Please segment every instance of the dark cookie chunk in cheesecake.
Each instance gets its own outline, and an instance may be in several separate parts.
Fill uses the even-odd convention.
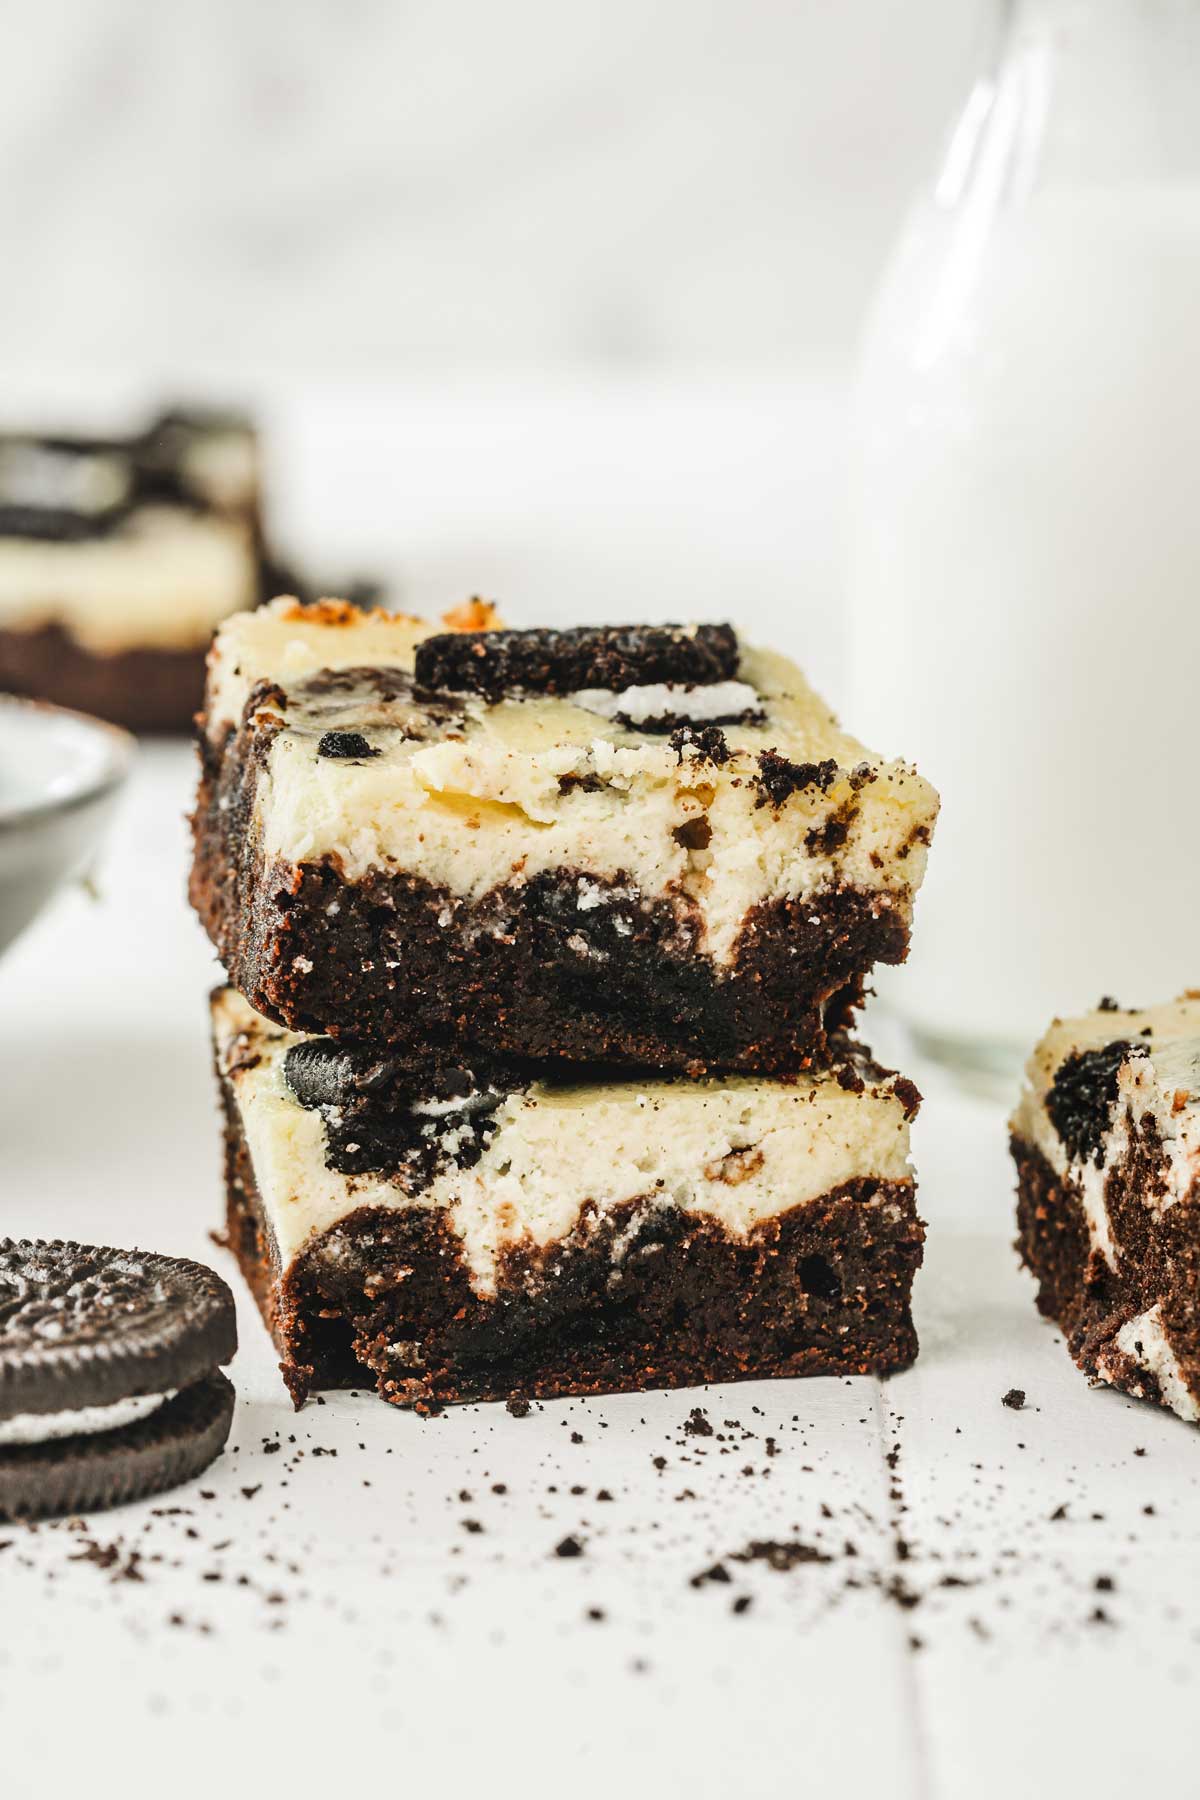
[[[1045,1099],[1046,1112],[1070,1157],[1081,1160],[1094,1159],[1098,1167],[1102,1156],[1102,1143],[1116,1102],[1120,1067],[1131,1056],[1145,1053],[1144,1047],[1119,1039],[1101,1048],[1079,1052],[1067,1058],[1057,1071]]]
[[[420,1192],[450,1163],[466,1169],[478,1161],[495,1131],[494,1115],[515,1082],[495,1073],[485,1079],[469,1069],[448,1067],[431,1072],[418,1083],[401,1059],[358,1045],[345,1045],[328,1038],[313,1038],[290,1046],[284,1061],[285,1084],[302,1107],[320,1112],[326,1127],[327,1165],[343,1174],[387,1173],[409,1192]]]
[[[699,725],[693,723],[683,725],[671,732],[669,739],[670,748],[675,751],[678,762],[682,764],[686,756],[691,762],[709,762],[715,767],[722,767],[729,762],[731,755],[730,746],[723,730],[715,723]]]
[[[823,793],[828,791],[838,774],[838,763],[832,758],[816,762],[797,763],[769,749],[760,752],[757,759],[759,772],[755,780],[761,792],[756,803],[759,807],[769,804],[778,810],[794,793],[814,788]]]
[[[382,751],[372,746],[362,732],[331,730],[323,733],[318,743],[318,756],[329,759],[354,760],[364,760],[379,756]]]
[[[707,685],[737,678],[740,648],[732,626],[719,624],[689,628],[678,625],[593,627],[437,634],[418,644],[414,657],[417,685],[431,690],[477,693],[493,702],[514,691],[559,696],[587,689],[621,690],[651,684]]]
[[[223,1448],[233,1413],[233,1390],[219,1369],[237,1350],[233,1298],[224,1281],[202,1265],[174,1258],[71,1243],[0,1239],[0,1518],[111,1506],[176,1484],[202,1471]]]

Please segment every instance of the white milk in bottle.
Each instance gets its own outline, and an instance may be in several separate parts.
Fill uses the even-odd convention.
[[[966,1064],[1007,1066],[1057,1014],[1088,1008],[1105,992],[1139,1006],[1200,984],[1200,8],[1142,0],[1037,0],[1016,12],[995,77],[976,90],[936,194],[916,211],[875,311],[860,380],[853,548],[853,727],[881,751],[911,757],[941,790],[944,808],[917,913],[912,959],[893,995],[926,1047]]]

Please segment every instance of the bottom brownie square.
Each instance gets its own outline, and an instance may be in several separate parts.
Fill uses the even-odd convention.
[[[214,1045],[226,1119],[229,1240],[278,1346],[284,1377],[297,1405],[315,1388],[361,1384],[367,1370],[386,1400],[427,1409],[447,1402],[621,1391],[768,1376],[888,1373],[910,1364],[917,1351],[909,1300],[924,1241],[907,1147],[917,1091],[848,1044],[828,1073],[775,1077],[585,1079],[514,1064],[435,1070],[420,1079],[379,1050],[293,1034],[262,1019],[231,989],[213,996]]]

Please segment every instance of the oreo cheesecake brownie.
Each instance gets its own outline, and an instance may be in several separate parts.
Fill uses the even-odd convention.
[[[1077,1365],[1091,1377],[1169,1408],[1188,1421],[1200,1421],[1200,993],[1188,993],[1177,1001],[1143,1010],[1125,1010],[1108,1001],[1083,1018],[1055,1021],[1031,1057],[1026,1086],[1010,1125],[1018,1176],[1019,1251],[1038,1282],[1038,1308],[1061,1327]]]
[[[130,439],[0,435],[0,688],[50,700],[144,731],[187,731],[202,699],[205,653],[215,625],[229,614],[258,604],[265,590],[257,441],[252,425],[239,415],[171,411]]]
[[[742,645],[730,626],[450,631],[332,603],[313,609],[284,600],[224,624],[211,650],[191,895],[234,983],[259,1010],[293,1028],[384,1042],[417,1059],[458,1054],[463,1040],[488,1054],[624,1060],[677,1069],[786,1069],[820,1048],[827,1012],[840,1019],[875,961],[901,962],[938,804],[934,790],[907,764],[881,761],[848,736],[786,658]]]
[[[229,1239],[278,1346],[284,1376],[298,1405],[311,1389],[361,1383],[365,1367],[388,1401],[427,1408],[444,1402],[612,1391],[777,1375],[886,1373],[906,1366],[917,1353],[909,1297],[923,1242],[907,1149],[917,1091],[847,1046],[827,1073],[784,1080],[735,1076],[703,1080],[640,1074],[635,1081],[562,1065],[468,1064],[411,1075],[383,1050],[294,1034],[260,1017],[229,988],[212,999],[213,1038],[226,1122]]]

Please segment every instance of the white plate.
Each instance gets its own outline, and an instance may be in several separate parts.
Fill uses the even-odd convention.
[[[0,695],[0,952],[7,948],[63,882],[83,872],[100,841],[133,758],[134,741],[129,734],[107,723],[41,702]]]

